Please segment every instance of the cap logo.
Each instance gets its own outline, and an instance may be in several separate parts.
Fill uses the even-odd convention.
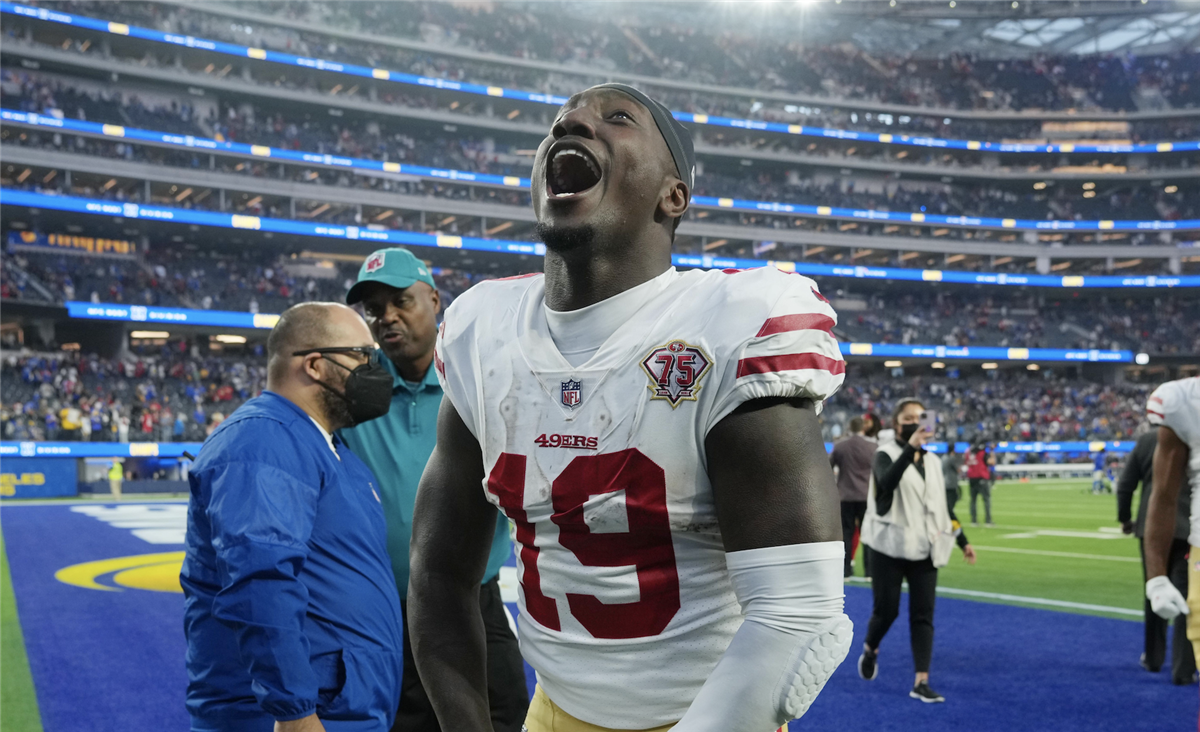
[[[373,254],[366,260],[365,267],[365,272],[368,274],[372,273],[383,268],[385,261],[385,252],[378,252]]]

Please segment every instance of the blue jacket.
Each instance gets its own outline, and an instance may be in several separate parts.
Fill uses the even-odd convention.
[[[270,732],[274,721],[298,719],[316,712],[328,731],[386,731],[398,707],[402,670],[402,628],[399,599],[386,549],[386,529],[375,480],[369,469],[336,437],[336,456],[314,422],[295,403],[268,391],[234,412],[206,441],[189,475],[190,491],[186,552],[180,580],[185,594],[184,628],[188,644],[186,662],[189,679],[186,703],[195,732]]]

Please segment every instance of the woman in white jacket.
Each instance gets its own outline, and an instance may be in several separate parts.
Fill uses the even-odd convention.
[[[893,414],[894,439],[882,441],[875,457],[868,495],[867,511],[862,524],[861,541],[872,549],[872,585],[874,602],[863,652],[858,665],[861,678],[872,680],[877,676],[879,644],[898,615],[902,582],[907,578],[910,596],[910,635],[916,675],[911,697],[928,703],[945,701],[927,684],[933,643],[933,620],[938,568],[946,565],[956,541],[968,562],[974,564],[976,557],[952,510],[948,508],[940,459],[923,448],[932,435],[919,425],[926,408],[916,399],[903,399],[897,405]]]

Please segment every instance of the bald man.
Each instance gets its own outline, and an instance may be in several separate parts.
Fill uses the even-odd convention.
[[[337,430],[382,415],[390,403],[392,377],[378,364],[372,335],[363,320],[350,308],[336,303],[305,303],[286,310],[268,338],[268,389],[236,410],[206,441],[191,472],[187,549],[180,580],[185,594],[186,663],[189,679],[186,704],[194,732],[362,732],[387,729],[392,724],[401,688],[403,642],[399,598],[386,548],[386,529],[375,476],[334,434]]]

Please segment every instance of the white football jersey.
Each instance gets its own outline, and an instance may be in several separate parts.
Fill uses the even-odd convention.
[[[481,445],[486,472],[485,495],[515,523],[520,573],[520,645],[547,695],[566,712],[591,724],[618,729],[645,729],[679,721],[743,622],[727,572],[711,487],[706,473],[705,438],[711,428],[743,402],[761,397],[810,397],[819,404],[841,386],[845,365],[831,331],[837,316],[811,279],[766,268],[739,272],[704,271],[668,272],[669,283],[612,334],[589,360],[575,369],[557,350],[545,320],[543,275],[482,282],[459,297],[447,311],[434,356],[444,391]]]
[[[1152,394],[1147,403],[1147,418],[1152,425],[1170,427],[1183,442],[1188,445],[1190,452],[1187,470],[1188,480],[1192,489],[1189,542],[1193,546],[1200,546],[1200,377],[1191,377],[1161,384]]]

